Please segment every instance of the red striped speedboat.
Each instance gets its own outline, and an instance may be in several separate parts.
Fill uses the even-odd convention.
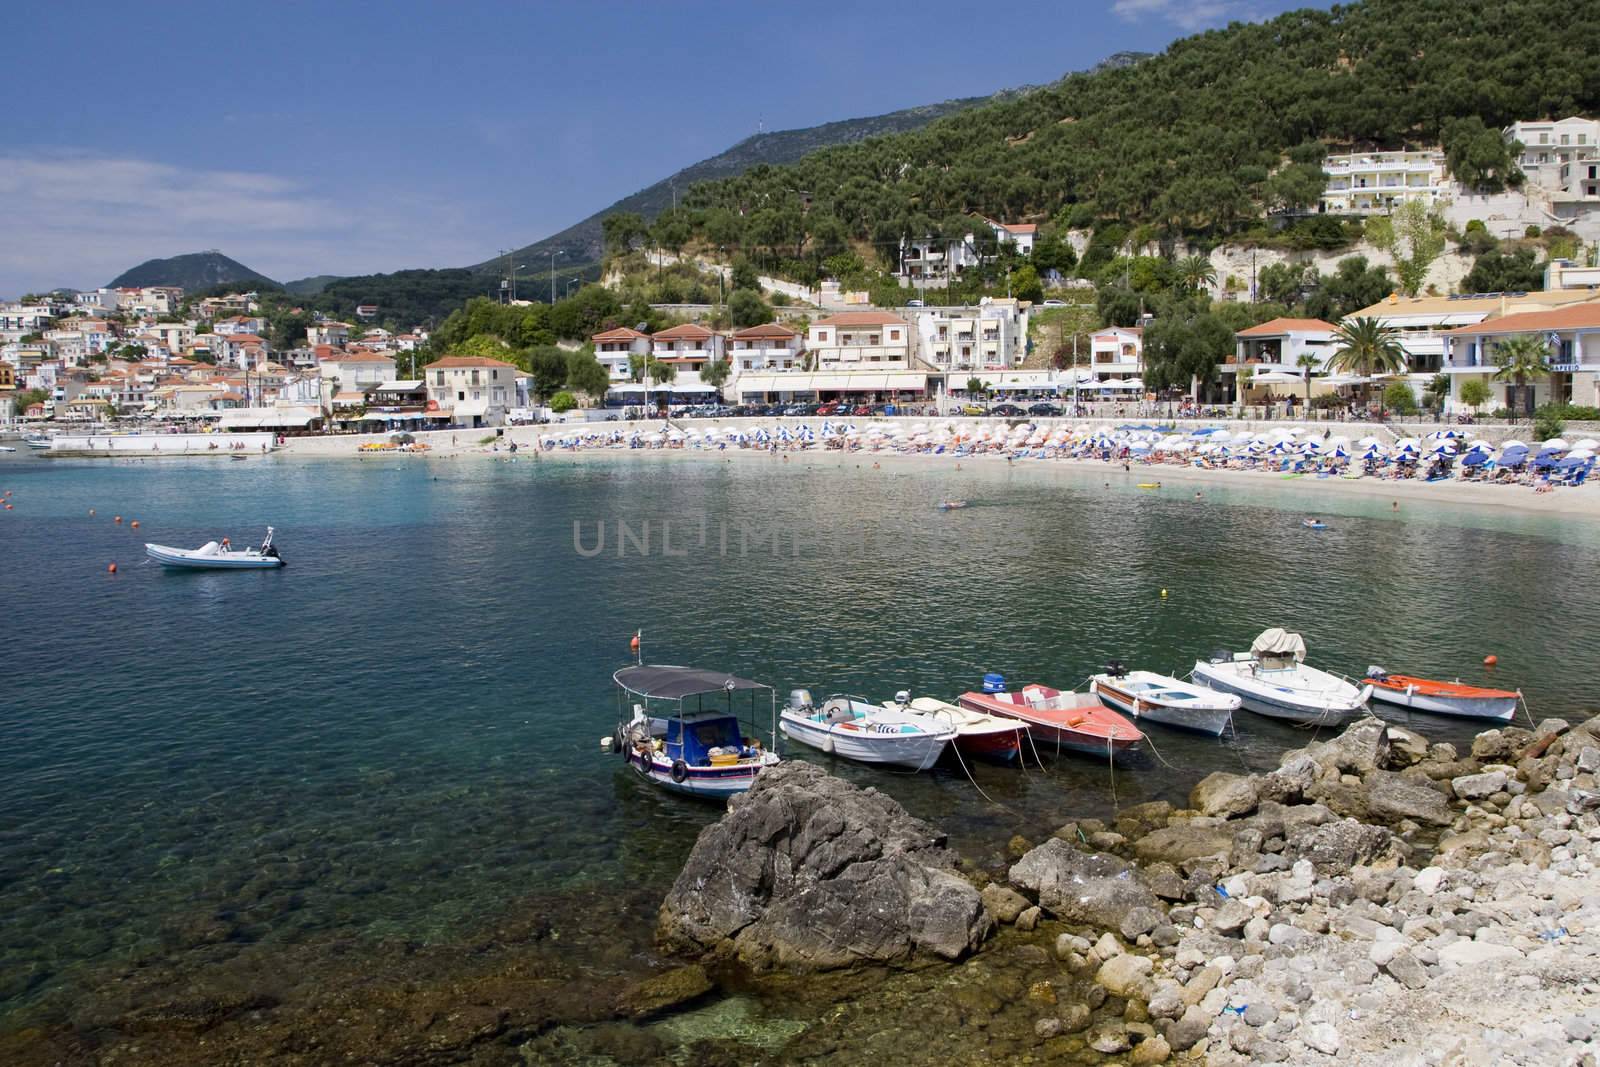
[[[959,697],[959,706],[975,711],[1017,719],[1027,724],[1034,744],[1042,755],[1059,748],[1095,755],[1123,752],[1141,743],[1144,735],[1131,721],[1104,705],[1096,695],[1089,693],[1063,692],[1047,686],[1031,684],[1016,692],[1001,691],[968,692]]]
[[[1513,716],[1520,698],[1520,693],[1453,682],[1389,673],[1376,666],[1368,670],[1367,680],[1372,686],[1371,699],[1410,709],[1451,716],[1509,721]]]

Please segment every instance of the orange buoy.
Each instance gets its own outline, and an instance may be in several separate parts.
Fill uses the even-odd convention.
[[[120,515],[114,517],[114,524],[121,524],[123,520]]]
[[[140,524],[138,520],[133,520],[131,523],[131,528],[135,528],[135,529],[139,528]]]
[[[114,561],[108,565],[108,573],[114,574],[117,573],[117,565]]]
[[[637,652],[641,643],[638,636],[634,636],[630,641],[630,650]]]
[[[12,510],[12,505],[8,502],[4,504],[5,510]]]
[[[1493,667],[1497,665],[1498,661],[1498,656],[1491,654],[1484,658],[1483,662],[1486,667]]]

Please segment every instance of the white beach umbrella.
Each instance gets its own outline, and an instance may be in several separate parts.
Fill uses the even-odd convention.
[[[1555,451],[1563,451],[1568,450],[1571,446],[1563,439],[1556,437],[1542,443],[1540,447],[1544,450]]]
[[[1584,448],[1575,448],[1569,453],[1567,458],[1583,460],[1594,458],[1596,454],[1595,450]]]
[[[1527,449],[1529,446],[1519,440],[1513,439],[1509,439],[1501,444],[1502,450],[1517,448]]]
[[[1582,450],[1600,451],[1600,443],[1591,438],[1584,438],[1575,442],[1572,446],[1573,451]]]

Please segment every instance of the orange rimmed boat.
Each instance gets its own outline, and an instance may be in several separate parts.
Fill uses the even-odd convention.
[[[1510,721],[1522,696],[1517,692],[1389,673],[1378,667],[1369,667],[1366,680],[1372,685],[1371,699],[1410,709],[1451,716]]]
[[[1047,686],[1032,684],[1024,686],[1019,692],[1007,692],[999,675],[985,675],[982,692],[967,692],[958,697],[959,708],[1014,719],[1026,724],[1037,750],[1067,749],[1092,755],[1119,754],[1141,743],[1145,736],[1132,722],[1103,704],[1098,696],[1091,693],[1063,692]]]

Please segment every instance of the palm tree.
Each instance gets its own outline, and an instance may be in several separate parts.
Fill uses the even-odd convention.
[[[1397,339],[1397,332],[1375,317],[1356,317],[1343,320],[1336,329],[1335,340],[1339,344],[1328,361],[1331,368],[1369,378],[1375,376],[1399,373],[1406,365],[1405,353]],[[1380,393],[1380,418],[1382,413]]]
[[[1493,358],[1498,367],[1493,376],[1496,380],[1513,382],[1519,391],[1525,387],[1530,380],[1547,376],[1550,372],[1549,359],[1550,351],[1545,341],[1533,334],[1522,334],[1503,339],[1495,344]],[[1508,396],[1508,407],[1515,411],[1515,405]]]
[[[1311,409],[1311,372],[1320,362],[1319,358],[1314,354],[1307,352],[1301,354],[1296,361],[1296,366],[1300,368],[1305,382],[1306,405],[1305,409],[1308,417]]]
[[[1178,261],[1175,266],[1177,276],[1181,284],[1188,290],[1195,290],[1205,286],[1215,285],[1217,278],[1216,271],[1207,258],[1199,255],[1190,255]]]

